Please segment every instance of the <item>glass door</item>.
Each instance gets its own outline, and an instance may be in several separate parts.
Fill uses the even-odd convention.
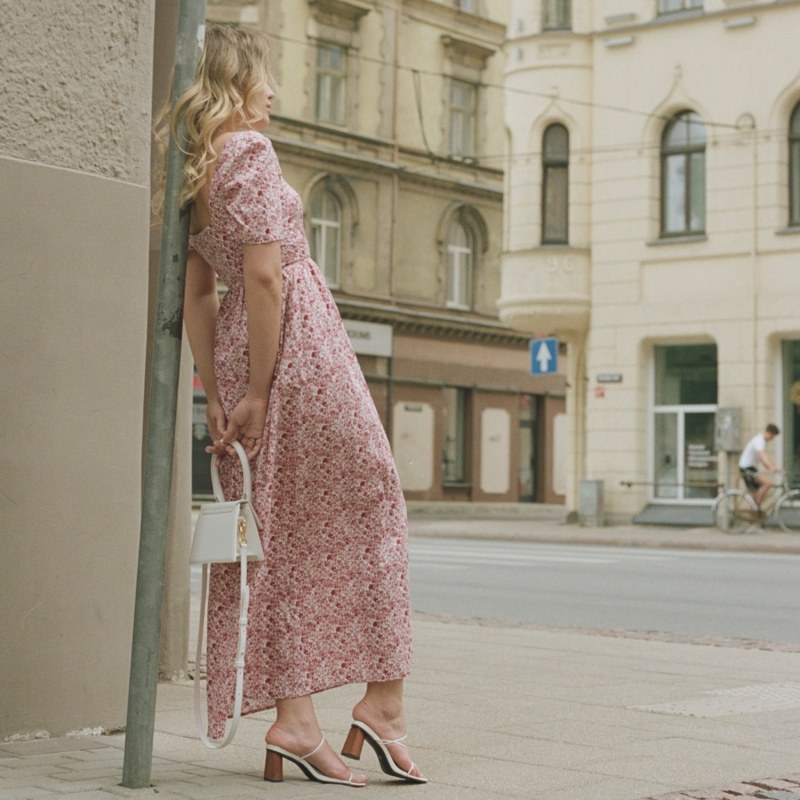
[[[655,409],[654,432],[654,499],[682,501],[694,500],[708,501],[717,495],[717,457],[714,447],[715,407],[682,407],[665,408]]]
[[[654,477],[654,497],[658,499],[674,499],[678,497],[678,488],[681,480],[678,453],[680,452],[679,445],[679,416],[677,412],[671,411],[657,412],[655,416]]]
[[[717,361],[716,346],[712,344],[656,346],[654,350],[654,388],[652,461],[653,499],[662,502],[688,502],[707,503],[716,496],[717,462],[714,438],[717,395]]]
[[[783,444],[783,465],[789,479],[790,485],[794,488],[800,488],[800,340],[788,340],[783,342],[783,383],[785,388],[783,394],[783,423],[781,427],[781,437]]]
[[[715,449],[715,412],[697,411],[686,411],[684,415],[684,499],[710,500],[717,495],[717,457]]]

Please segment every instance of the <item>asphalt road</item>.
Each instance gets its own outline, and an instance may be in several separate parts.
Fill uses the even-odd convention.
[[[800,644],[800,559],[797,555],[608,547],[426,537],[410,540],[412,605],[415,611],[515,622],[597,629],[621,629],[639,632],[665,632],[691,636],[730,637],[761,641]]]

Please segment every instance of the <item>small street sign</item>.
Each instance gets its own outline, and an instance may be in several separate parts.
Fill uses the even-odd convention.
[[[556,337],[547,337],[549,338],[535,339],[530,341],[531,374],[535,376],[538,375],[551,375],[556,373],[558,368],[558,343]]]

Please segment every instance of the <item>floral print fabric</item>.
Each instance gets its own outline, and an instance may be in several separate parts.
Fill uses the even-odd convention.
[[[284,181],[271,142],[256,132],[240,132],[228,140],[220,153],[209,196],[211,224],[189,241],[230,288],[220,307],[215,338],[215,373],[222,404],[228,415],[246,391],[249,377],[247,326],[243,281],[243,245],[280,241],[283,283],[281,341],[262,448],[252,466],[254,507],[263,525],[261,536],[266,560],[249,565],[250,597],[243,714],[271,708],[277,699],[300,696],[348,683],[387,680],[407,676],[411,665],[411,648],[405,506],[389,444],[336,306],[317,265],[310,259],[299,195]],[[239,565],[213,565],[209,598],[207,671],[210,736],[221,737],[232,708],[235,680],[234,660],[238,635]],[[226,498],[240,497],[241,483],[237,459],[224,459],[219,471]]]

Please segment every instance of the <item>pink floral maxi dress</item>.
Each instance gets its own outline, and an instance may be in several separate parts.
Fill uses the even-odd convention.
[[[250,598],[243,714],[273,707],[276,699],[302,696],[343,684],[399,678],[410,672],[411,655],[405,506],[389,444],[335,303],[316,264],[310,258],[300,197],[284,180],[270,140],[255,132],[241,132],[229,139],[220,153],[209,196],[211,225],[190,238],[190,247],[201,254],[229,288],[219,310],[214,347],[215,373],[223,409],[229,415],[246,390],[249,378],[248,341],[243,279],[243,245],[280,241],[283,284],[281,338],[262,448],[252,465],[254,506],[264,526],[261,534],[266,560],[249,565]],[[233,703],[239,593],[237,565],[215,565],[211,572],[208,626],[208,695],[210,736],[221,736]],[[219,472],[226,497],[240,497],[241,481],[237,459],[225,459]]]

